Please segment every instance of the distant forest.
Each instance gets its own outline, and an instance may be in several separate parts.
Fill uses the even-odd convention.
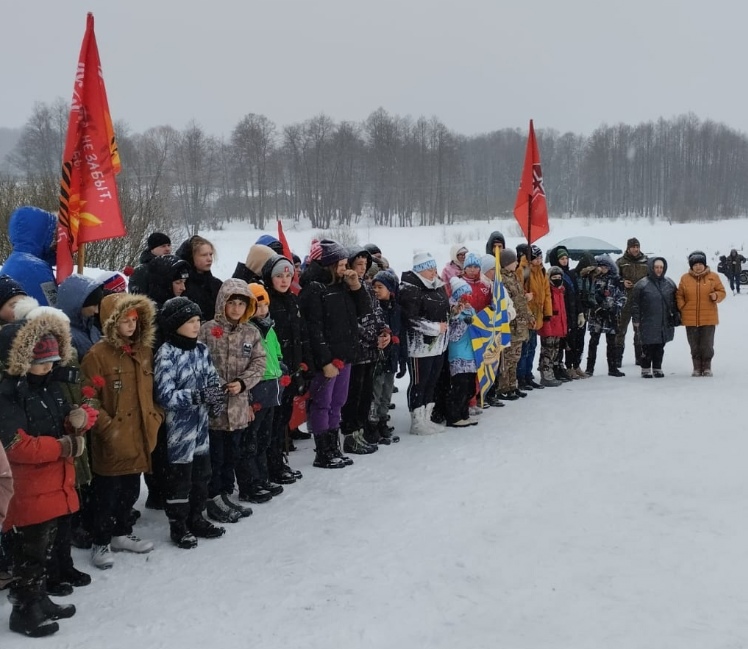
[[[415,119],[390,114],[380,107],[362,122],[335,121],[323,114],[299,123],[280,127],[263,115],[248,114],[235,126],[228,139],[217,139],[193,123],[183,130],[161,125],[136,134],[123,123],[115,124],[123,170],[117,180],[132,247],[116,254],[129,262],[154,224],[193,233],[228,221],[245,220],[260,230],[277,217],[293,221],[305,216],[316,229],[353,224],[365,215],[381,226],[410,226],[454,223],[466,219],[511,218],[526,146],[527,127],[466,136],[453,132],[436,117]],[[536,127],[549,210],[552,217],[585,216],[604,218],[635,216],[679,222],[733,217],[748,213],[748,136],[734,129],[690,114],[636,125],[603,125],[587,136]],[[0,128],[0,146],[13,147],[0,161],[0,228],[14,207],[25,202],[56,211],[60,163],[70,105],[59,101],[37,104],[20,133]],[[103,243],[98,254],[112,255]],[[0,240],[0,253],[7,251],[7,242]]]

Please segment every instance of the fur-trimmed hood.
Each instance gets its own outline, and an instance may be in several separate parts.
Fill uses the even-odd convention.
[[[3,365],[7,374],[14,376],[25,376],[28,372],[33,360],[33,350],[37,342],[45,335],[51,334],[57,339],[62,366],[72,362],[74,358],[74,353],[71,340],[70,325],[68,318],[60,310],[50,307],[28,305],[32,307],[28,312],[22,309],[21,313],[15,312],[20,319],[4,326],[0,331],[0,361]]]
[[[138,344],[144,347],[153,347],[155,339],[155,327],[154,323],[156,312],[153,302],[145,296],[137,294],[116,293],[103,297],[100,307],[100,319],[102,326],[103,338],[115,347],[120,348],[127,344]],[[122,338],[117,330],[117,322],[121,317],[132,309],[136,309],[138,316],[138,325],[135,332],[133,341],[129,343]]]

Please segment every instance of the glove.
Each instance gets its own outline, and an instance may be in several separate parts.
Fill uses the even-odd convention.
[[[205,404],[210,406],[223,403],[225,394],[221,386],[216,385],[212,386],[207,386],[194,391],[193,392],[193,403],[196,405],[201,404]]]
[[[405,362],[401,362],[399,366],[399,370],[396,375],[396,378],[401,378],[405,376],[407,369],[407,365]]]
[[[91,429],[95,424],[98,418],[99,412],[87,404],[83,404],[82,406],[72,409],[68,415],[68,421],[77,434],[81,434]]]
[[[215,419],[220,416],[223,412],[225,408],[225,403],[222,402],[218,403],[209,404],[208,408],[209,418]]]
[[[551,318],[551,316],[544,316],[543,319],[544,322],[550,322]]]
[[[86,445],[84,436],[77,436],[65,435],[57,440],[61,446],[61,450],[60,457],[79,457],[84,453]]]
[[[585,324],[586,319],[584,313],[579,313],[577,319],[577,326],[580,328],[584,326]]]

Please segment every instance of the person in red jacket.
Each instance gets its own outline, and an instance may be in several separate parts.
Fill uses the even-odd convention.
[[[79,501],[75,486],[74,458],[82,455],[85,450],[85,433],[95,422],[97,412],[88,406],[76,407],[66,402],[62,388],[51,372],[56,362],[68,363],[73,359],[69,322],[61,312],[48,307],[40,307],[26,315],[27,319],[8,324],[0,330],[0,359],[5,371],[0,387],[0,441],[5,450],[13,472],[15,492],[3,524],[3,532],[13,531],[12,545],[15,582],[11,585],[10,600],[13,606],[10,618],[10,630],[32,637],[51,635],[59,629],[55,620],[71,617],[75,612],[74,605],[58,606],[47,597],[45,562],[55,540],[58,519],[79,510]]]
[[[538,333],[541,340],[541,348],[540,361],[541,385],[549,387],[558,387],[562,382],[554,377],[554,364],[558,356],[560,342],[567,334],[567,324],[563,280],[563,270],[557,266],[552,266],[548,275],[551,293],[552,311],[552,316],[544,316],[544,322]]]

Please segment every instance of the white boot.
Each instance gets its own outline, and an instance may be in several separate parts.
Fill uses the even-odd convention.
[[[128,535],[116,536],[111,537],[110,549],[114,552],[125,551],[136,553],[147,553],[153,550],[154,544],[150,541],[141,539],[137,536],[133,534]]]
[[[92,562],[94,566],[100,569],[108,569],[112,567],[114,563],[114,559],[111,550],[110,545],[98,545],[94,544],[92,547]]]
[[[421,406],[410,413],[411,415],[411,424],[410,433],[414,435],[430,435],[435,433],[436,431],[431,428],[426,426],[425,419],[425,407]]]
[[[435,405],[435,403],[430,403],[425,406],[425,425],[433,429],[435,433],[444,432],[446,428],[444,424],[440,424],[432,421],[431,419]]]

